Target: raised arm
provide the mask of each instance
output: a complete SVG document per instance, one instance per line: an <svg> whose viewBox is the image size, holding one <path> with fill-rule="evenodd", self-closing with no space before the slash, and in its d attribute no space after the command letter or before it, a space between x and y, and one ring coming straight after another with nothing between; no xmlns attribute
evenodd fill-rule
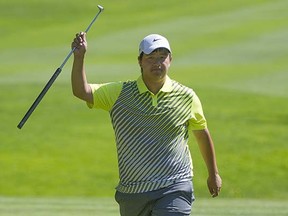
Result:
<svg viewBox="0 0 288 216"><path fill-rule="evenodd" d="M93 95L90 87L87 82L85 70L85 63L84 65L85 54L87 50L87 45L86 34L83 32L79 32L81 33L77 33L72 43L72 48L76 47L75 51L74 52L74 58L71 76L72 89L74 96L75 96L91 104L93 104Z"/></svg>
<svg viewBox="0 0 288 216"><path fill-rule="evenodd" d="M218 171L214 146L213 142L208 129L205 129L201 130L194 130L193 132L199 146L202 155L207 167L208 173L207 185L211 195L214 197L218 196L219 193L222 185L222 181L220 176L219 175Z"/></svg>

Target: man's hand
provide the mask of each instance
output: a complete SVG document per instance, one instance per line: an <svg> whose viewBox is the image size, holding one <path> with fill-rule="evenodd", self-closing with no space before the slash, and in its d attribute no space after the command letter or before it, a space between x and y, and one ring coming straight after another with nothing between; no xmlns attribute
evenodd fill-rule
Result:
<svg viewBox="0 0 288 216"><path fill-rule="evenodd" d="M74 51L74 56L77 57L83 57L87 50L87 46L86 33L84 32L79 32L81 33L77 33L76 36L73 41L71 45L72 49L75 47L76 49Z"/></svg>
<svg viewBox="0 0 288 216"><path fill-rule="evenodd" d="M210 194L211 194L213 198L218 196L220 192L222 184L222 180L220 176L218 175L220 174L217 174L213 175L209 175L208 179L207 180L208 190L209 188Z"/></svg>

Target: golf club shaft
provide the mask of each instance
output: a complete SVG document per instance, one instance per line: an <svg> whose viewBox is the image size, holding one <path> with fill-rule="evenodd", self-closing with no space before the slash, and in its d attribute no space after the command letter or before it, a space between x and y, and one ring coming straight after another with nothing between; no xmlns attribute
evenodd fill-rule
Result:
<svg viewBox="0 0 288 216"><path fill-rule="evenodd" d="M21 129L30 116L41 101L58 76L61 72L64 66L75 50L77 48L73 47L72 49L64 60L60 67L56 69L56 70L52 76L43 89L33 103L24 116L17 126L17 128ZM104 9L102 6L98 5L99 12L96 15L85 31L87 33L93 24L96 20L99 15Z"/></svg>

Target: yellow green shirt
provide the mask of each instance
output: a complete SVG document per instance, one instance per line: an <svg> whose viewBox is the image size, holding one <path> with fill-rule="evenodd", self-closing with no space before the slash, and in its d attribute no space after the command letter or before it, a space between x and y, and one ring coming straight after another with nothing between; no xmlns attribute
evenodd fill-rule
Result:
<svg viewBox="0 0 288 216"><path fill-rule="evenodd" d="M188 145L189 130L200 130L207 127L201 104L199 99L193 90L167 77L166 81L160 91L155 95L148 90L141 77L136 80L124 82L117 82L102 84L90 84L93 92L94 104L87 104L91 108L97 108L106 110L109 112L115 134L117 148L119 175L120 181L117 187L118 191L126 193L140 193L159 189L170 185L177 181L186 181L192 178L193 174L192 167L192 161Z"/></svg>
<svg viewBox="0 0 288 216"><path fill-rule="evenodd" d="M112 107L120 94L124 82L120 81L118 82L114 82L99 84L90 84L93 94L94 104L88 104L89 107L92 108L102 109L107 111L111 110ZM189 119L189 128L192 130L200 130L206 128L207 126L206 120L204 116L202 106L200 101L198 97L194 91L193 101L191 108L191 119ZM151 102L153 106L157 106L157 96L159 93L155 95L149 91L144 82L141 76L137 80L137 86L140 94L144 92L149 92L151 95ZM172 81L168 76L163 86L159 92L167 92L171 91L172 87Z"/></svg>

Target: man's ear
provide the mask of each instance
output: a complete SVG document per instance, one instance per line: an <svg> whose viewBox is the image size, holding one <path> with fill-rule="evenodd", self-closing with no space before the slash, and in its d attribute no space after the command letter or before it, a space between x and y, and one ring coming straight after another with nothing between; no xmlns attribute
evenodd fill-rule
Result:
<svg viewBox="0 0 288 216"><path fill-rule="evenodd" d="M139 55L138 57L138 63L141 68L142 66L142 59Z"/></svg>
<svg viewBox="0 0 288 216"><path fill-rule="evenodd" d="M170 59L169 68L172 61L172 56L170 52L169 55L169 61Z"/></svg>

